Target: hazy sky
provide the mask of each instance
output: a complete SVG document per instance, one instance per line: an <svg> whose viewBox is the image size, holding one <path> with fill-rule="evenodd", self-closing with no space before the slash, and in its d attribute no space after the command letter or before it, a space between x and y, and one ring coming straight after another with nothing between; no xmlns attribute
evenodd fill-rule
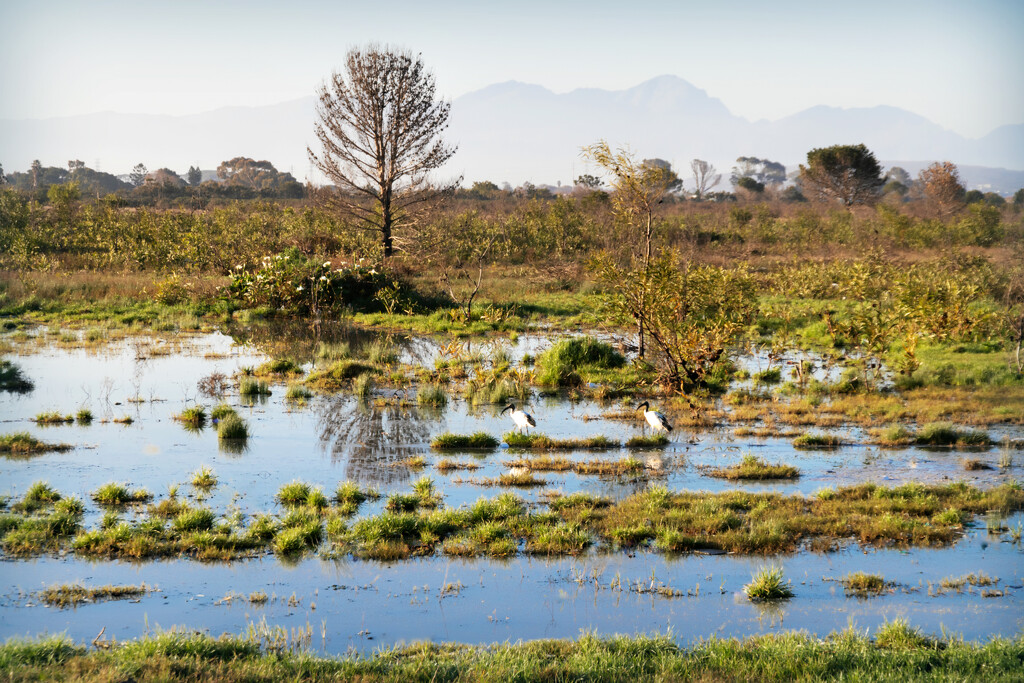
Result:
<svg viewBox="0 0 1024 683"><path fill-rule="evenodd" d="M560 93L582 86L621 90L660 74L676 74L721 99L732 112L752 120L780 118L817 104L847 107L886 104L909 109L966 136L978 137L1003 124L1024 123L1024 4L1017 0L862 0L844 3L800 0L704 2L633 0L546 1L434 0L359 2L178 0L174 2L83 0L0 0L0 42L4 65L0 77L0 118L37 118L106 111L177 114L195 113L224 106L268 104L310 95L351 47L372 41L396 44L422 53L445 97L453 98L492 83L513 80L539 84Z"/></svg>

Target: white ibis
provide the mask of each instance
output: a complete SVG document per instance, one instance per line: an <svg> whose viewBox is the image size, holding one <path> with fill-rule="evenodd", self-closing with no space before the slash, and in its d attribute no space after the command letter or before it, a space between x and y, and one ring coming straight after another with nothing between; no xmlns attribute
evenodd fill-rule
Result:
<svg viewBox="0 0 1024 683"><path fill-rule="evenodd" d="M511 416L517 427L525 429L529 427L535 427L536 423L533 417L529 414L519 409L517 409L515 405L511 403L503 409L500 414L502 414L511 409Z"/></svg>
<svg viewBox="0 0 1024 683"><path fill-rule="evenodd" d="M656 430L662 430L666 432L672 432L672 427L667 418L663 413L650 409L650 404L646 401L637 405L637 410L644 408L643 414L647 422Z"/></svg>

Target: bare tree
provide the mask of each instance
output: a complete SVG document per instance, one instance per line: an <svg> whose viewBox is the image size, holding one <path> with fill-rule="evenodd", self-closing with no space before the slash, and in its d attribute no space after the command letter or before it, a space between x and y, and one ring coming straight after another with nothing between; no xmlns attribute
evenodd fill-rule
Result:
<svg viewBox="0 0 1024 683"><path fill-rule="evenodd" d="M450 102L435 99L435 79L417 54L371 45L363 49L353 49L348 53L344 72L333 72L330 80L320 88L315 132L322 148L319 154L307 148L311 162L340 190L334 197L341 209L361 221L367 228L380 234L385 258L393 254L395 231L414 223L416 210L425 204L455 190L462 178L445 185L434 184L428 176L451 158L457 148L445 145L441 137L448 124Z"/></svg>
<svg viewBox="0 0 1024 683"><path fill-rule="evenodd" d="M716 173L715 166L706 161L698 159L693 159L690 165L693 173L695 185L695 195L698 200L703 199L708 192L716 186L721 180L721 174Z"/></svg>

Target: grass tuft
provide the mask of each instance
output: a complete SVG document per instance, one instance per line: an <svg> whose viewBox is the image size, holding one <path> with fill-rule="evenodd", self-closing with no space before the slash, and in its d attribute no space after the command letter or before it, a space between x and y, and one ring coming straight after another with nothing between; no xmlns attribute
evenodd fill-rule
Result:
<svg viewBox="0 0 1024 683"><path fill-rule="evenodd" d="M753 576L751 582L743 587L744 593L752 600L776 600L792 598L794 594L791 581L785 579L782 568L778 566L768 566L761 569L757 574Z"/></svg>

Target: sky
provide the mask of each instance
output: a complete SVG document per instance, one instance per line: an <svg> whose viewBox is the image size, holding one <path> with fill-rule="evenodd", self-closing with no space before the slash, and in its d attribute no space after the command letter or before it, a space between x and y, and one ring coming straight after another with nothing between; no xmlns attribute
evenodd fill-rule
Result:
<svg viewBox="0 0 1024 683"><path fill-rule="evenodd" d="M734 113L752 120L777 119L819 104L843 107L889 105L908 109L962 135L979 138L1000 125L1024 123L1024 2L1017 0L861 0L845 3L797 0L712 2L623 0L412 1L372 2L189 0L166 2L95 0L0 0L0 43L5 67L0 72L0 119L48 118L105 111L182 115L224 107L266 105L311 95L351 48L375 41L419 51L436 76L439 93L450 99L494 83L512 80L537 84L559 93L582 87L622 90L664 73L678 75L721 100Z"/></svg>

